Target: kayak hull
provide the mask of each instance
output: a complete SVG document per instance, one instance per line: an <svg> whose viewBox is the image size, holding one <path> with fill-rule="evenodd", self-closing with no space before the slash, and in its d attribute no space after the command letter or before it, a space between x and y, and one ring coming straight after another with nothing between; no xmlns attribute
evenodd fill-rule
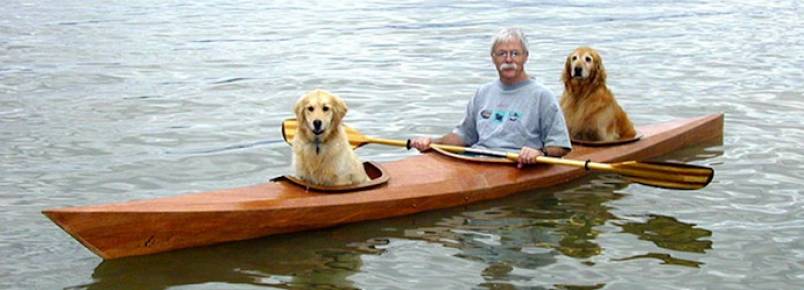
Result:
<svg viewBox="0 0 804 290"><path fill-rule="evenodd" d="M180 249L255 238L271 235L309 230L362 221L387 218L499 198L522 191L548 187L567 182L587 174L583 168L553 165L532 165L520 170L509 164L467 162L433 153L429 153L381 164L390 178L387 183L361 191L333 194L310 191L286 181L272 182L245 187L146 200L43 210L43 214L97 255L105 259L152 254ZM723 113L639 127L642 137L636 142L606 147L576 146L566 158L604 162L614 162L654 158L680 148L723 137Z"/></svg>

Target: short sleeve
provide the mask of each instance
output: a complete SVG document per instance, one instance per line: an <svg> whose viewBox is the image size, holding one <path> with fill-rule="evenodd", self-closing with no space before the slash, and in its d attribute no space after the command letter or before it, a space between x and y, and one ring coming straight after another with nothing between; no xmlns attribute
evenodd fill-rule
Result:
<svg viewBox="0 0 804 290"><path fill-rule="evenodd" d="M476 92L474 97L469 101L466 107L466 111L464 115L463 120L454 128L452 132L457 135L463 140L466 145L471 145L477 143L479 138L476 125L476 102L478 93Z"/></svg>
<svg viewBox="0 0 804 290"><path fill-rule="evenodd" d="M549 103L542 106L542 117L543 117L541 130L544 137L544 146L550 146L561 147L571 149L571 143L564 116L557 101L555 96L547 90L545 98Z"/></svg>

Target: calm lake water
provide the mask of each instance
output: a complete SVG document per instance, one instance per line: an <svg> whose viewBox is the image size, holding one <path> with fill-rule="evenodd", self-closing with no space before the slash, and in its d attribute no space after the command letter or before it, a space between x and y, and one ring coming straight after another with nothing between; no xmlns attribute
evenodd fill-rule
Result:
<svg viewBox="0 0 804 290"><path fill-rule="evenodd" d="M356 1L352 2L246 1L8 1L0 9L0 289L707 289L804 289L804 155L800 149L804 139L804 8L799 1L460 1ZM346 121L367 135L397 138L446 133L460 120L466 102L480 84L496 78L488 54L490 36L502 26L519 26L529 33L532 53L526 70L560 95L560 72L564 57L577 46L590 45L601 51L609 73L609 85L637 125L720 112L727 114L723 142L687 148L661 159L714 167L717 175L711 185L699 191L664 190L629 183L614 175L594 175L557 188L522 193L505 199L405 217L148 256L104 262L39 213L46 208L126 201L256 184L289 171L290 149L281 142L279 127L299 95L313 88L329 89L345 98L351 107ZM389 162L419 153L372 145L358 150L363 159Z"/></svg>

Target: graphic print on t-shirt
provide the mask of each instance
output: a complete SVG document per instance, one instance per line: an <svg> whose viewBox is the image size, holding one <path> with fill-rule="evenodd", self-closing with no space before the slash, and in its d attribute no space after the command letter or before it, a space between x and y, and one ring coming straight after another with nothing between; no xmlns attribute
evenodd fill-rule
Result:
<svg viewBox="0 0 804 290"><path fill-rule="evenodd" d="M493 123L500 125L506 118L508 113L507 111L503 111L499 110L500 111L495 111L493 115Z"/></svg>
<svg viewBox="0 0 804 290"><path fill-rule="evenodd" d="M481 117L484 119L489 119L492 113L490 110L483 110L481 113Z"/></svg>
<svg viewBox="0 0 804 290"><path fill-rule="evenodd" d="M520 116L520 114L521 113L512 111L509 115L509 121L514 121L514 122L518 120Z"/></svg>
<svg viewBox="0 0 804 290"><path fill-rule="evenodd" d="M498 110L493 111L486 109L480 112L481 119L491 119L491 123L495 125L499 125L504 123L505 121L516 122L520 119L522 113L514 111Z"/></svg>

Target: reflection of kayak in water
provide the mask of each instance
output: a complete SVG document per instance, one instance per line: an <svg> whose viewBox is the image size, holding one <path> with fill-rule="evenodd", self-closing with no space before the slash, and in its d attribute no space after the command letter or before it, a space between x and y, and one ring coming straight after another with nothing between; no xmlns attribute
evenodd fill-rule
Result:
<svg viewBox="0 0 804 290"><path fill-rule="evenodd" d="M390 178L386 183L361 190L335 194L322 194L286 181L272 182L246 187L129 202L44 210L44 214L92 251L105 259L156 253L179 249L261 237L269 235L314 229L361 221L399 216L498 198L529 189L543 188L570 181L585 174L584 168L552 165L535 165L520 169L510 166L477 162L467 162L438 154L425 154L380 164ZM662 155L683 147L722 137L723 114L707 116L645 126L638 128L642 135L638 141L621 145L600 147L576 146L566 159L603 161L644 160Z"/></svg>

